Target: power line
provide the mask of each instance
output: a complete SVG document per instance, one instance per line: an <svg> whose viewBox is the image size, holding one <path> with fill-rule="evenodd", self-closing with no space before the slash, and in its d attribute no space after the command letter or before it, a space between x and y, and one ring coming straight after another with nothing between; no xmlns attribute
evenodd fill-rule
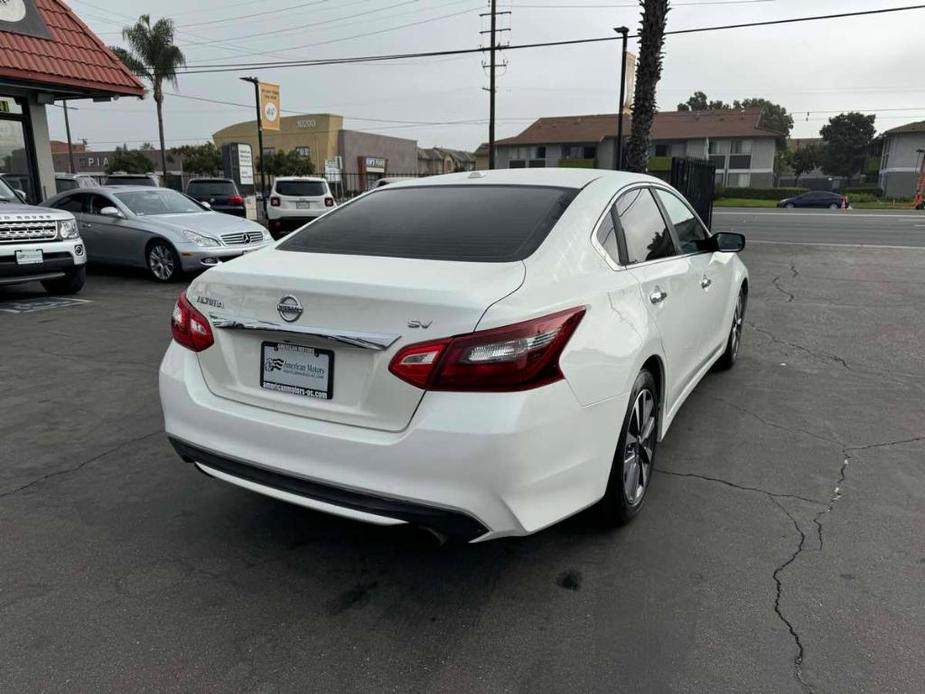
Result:
<svg viewBox="0 0 925 694"><path fill-rule="evenodd" d="M226 63L193 65L180 72L188 74L198 74L237 71L244 69L303 67L385 61L400 59L438 57L482 53L484 48L474 48L378 55L286 61L239 63ZM822 15L692 28L666 31L665 35L682 35L695 33L770 26L864 16L868 16L924 9L925 5L918 5ZM537 48L579 45L620 40L619 36L600 37L509 45L504 50L520 50ZM633 35L629 38L639 38L639 35Z"/></svg>
<svg viewBox="0 0 925 694"><path fill-rule="evenodd" d="M618 4L612 3L605 4L582 4L570 5L538 4L513 4L506 6L512 8L549 9L607 9L630 8L639 8L639 3ZM706 1L686 2L672 2L671 7L693 6L726 5L749 4L775 2L777 0L704 0Z"/></svg>

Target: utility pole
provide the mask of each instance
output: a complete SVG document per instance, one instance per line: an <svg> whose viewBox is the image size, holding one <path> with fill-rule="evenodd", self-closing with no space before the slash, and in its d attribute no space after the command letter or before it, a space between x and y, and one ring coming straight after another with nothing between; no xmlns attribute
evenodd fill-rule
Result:
<svg viewBox="0 0 925 694"><path fill-rule="evenodd" d="M68 108L66 99L63 102L63 108L66 130L69 165L69 173L74 174L75 172L74 160L72 146L71 133L69 123Z"/></svg>
<svg viewBox="0 0 925 694"><path fill-rule="evenodd" d="M619 106L618 111L617 134L616 152L615 161L615 170L622 170L623 166L623 128L626 79L626 64L627 54L628 28L624 26L614 28L614 31L622 36L622 48L620 73Z"/></svg>
<svg viewBox="0 0 925 694"><path fill-rule="evenodd" d="M497 56L498 46L497 33L511 30L508 28L497 28L497 15L505 14L509 15L511 11L497 12L497 0L490 0L490 10L487 14L490 18L490 29L479 33L484 34L489 34L490 41L489 52L489 62L488 66L483 63L483 68L488 67L489 73L489 139L488 143L489 169L495 169L495 148L496 74L498 65ZM487 16L483 12L482 17Z"/></svg>
<svg viewBox="0 0 925 694"><path fill-rule="evenodd" d="M256 107L256 122L258 134L259 163L259 167L261 186L261 195L264 217L266 217L266 208L267 204L266 197L266 186L264 162L263 131L261 121L260 98L259 79L255 77L240 77L242 81L248 82L254 84Z"/></svg>
<svg viewBox="0 0 925 694"><path fill-rule="evenodd" d="M497 17L496 6L496 0L491 0L490 17L490 83L489 87L490 97L489 134L489 169L495 169L495 112L496 90L496 21Z"/></svg>

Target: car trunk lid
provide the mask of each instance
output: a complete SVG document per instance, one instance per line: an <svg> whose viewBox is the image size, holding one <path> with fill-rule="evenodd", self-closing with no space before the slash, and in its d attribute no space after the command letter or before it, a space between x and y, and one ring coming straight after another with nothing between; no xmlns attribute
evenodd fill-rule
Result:
<svg viewBox="0 0 925 694"><path fill-rule="evenodd" d="M525 270L522 262L482 263L304 253L272 250L235 260L203 275L187 290L191 303L211 318L216 344L197 355L209 390L220 397L296 416L396 432L407 426L424 392L392 375L388 368L391 357L406 344L472 332L488 306L515 291L522 284Z"/></svg>

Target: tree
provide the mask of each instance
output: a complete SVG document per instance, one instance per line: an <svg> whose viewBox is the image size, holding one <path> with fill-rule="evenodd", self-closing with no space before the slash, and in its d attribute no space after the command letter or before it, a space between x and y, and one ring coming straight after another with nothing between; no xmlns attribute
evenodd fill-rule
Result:
<svg viewBox="0 0 925 694"><path fill-rule="evenodd" d="M165 180L167 176L167 160L165 146L162 108L164 99L163 84L165 80L176 88L177 84L177 70L186 65L185 57L180 49L174 44L174 22L168 18L161 18L152 25L149 15L145 14L140 16L135 25L123 28L122 36L129 46L129 51L119 47L112 47L113 51L132 72L150 82L157 113L162 170Z"/></svg>
<svg viewBox="0 0 925 694"><path fill-rule="evenodd" d="M785 146L777 149L774 160L774 169L775 185L778 185L779 177L792 169L792 163L794 152Z"/></svg>
<svg viewBox="0 0 925 694"><path fill-rule="evenodd" d="M759 126L769 130L780 132L788 137L793 125L793 118L785 108L766 99L754 97L734 102L734 108L746 110L761 110L761 115L759 121Z"/></svg>
<svg viewBox="0 0 925 694"><path fill-rule="evenodd" d="M821 159L822 149L818 144L808 144L793 151L791 157L790 166L795 176L795 183L798 183L800 177L818 167Z"/></svg>
<svg viewBox="0 0 925 694"><path fill-rule="evenodd" d="M123 171L132 174L141 174L149 172L152 168L152 161L139 150L129 150L127 146L117 147L113 155L109 160L106 170L107 174Z"/></svg>
<svg viewBox="0 0 925 694"><path fill-rule="evenodd" d="M314 166L310 158L299 154L294 150L287 152L279 150L267 156L264 169L267 174L273 176L302 176L314 174L315 170Z"/></svg>
<svg viewBox="0 0 925 694"><path fill-rule="evenodd" d="M139 150L142 151L151 151L155 149L153 145L149 142L145 141L139 146Z"/></svg>
<svg viewBox="0 0 925 694"><path fill-rule="evenodd" d="M631 133L626 150L626 170L642 173L646 170L652 125L656 109L655 90L661 74L664 34L669 4L669 0L639 0L643 9L640 31L640 45L633 105Z"/></svg>
<svg viewBox="0 0 925 694"><path fill-rule="evenodd" d="M829 123L820 130L825 145L821 159L821 167L826 174L848 178L862 171L864 166L868 150L875 133L875 115L865 115L856 111L837 115L829 119Z"/></svg>
<svg viewBox="0 0 925 694"><path fill-rule="evenodd" d="M793 125L793 119L785 108L766 99L755 97L734 101L731 105L720 100L709 100L706 94L701 91L696 91L686 102L678 104L677 111L731 110L761 110L759 126L771 130L780 132L788 137Z"/></svg>
<svg viewBox="0 0 925 694"><path fill-rule="evenodd" d="M701 91L696 91L686 102L678 104L677 110L682 111L728 110L734 107L720 100L716 100L710 101L705 93Z"/></svg>
<svg viewBox="0 0 925 694"><path fill-rule="evenodd" d="M184 156L183 169L192 173L216 176L223 172L223 163L221 150L212 143L206 143L202 145L186 145L172 149L171 153Z"/></svg>

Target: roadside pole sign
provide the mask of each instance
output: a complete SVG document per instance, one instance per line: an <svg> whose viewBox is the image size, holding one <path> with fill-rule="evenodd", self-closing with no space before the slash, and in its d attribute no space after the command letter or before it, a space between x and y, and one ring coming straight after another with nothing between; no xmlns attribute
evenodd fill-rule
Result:
<svg viewBox="0 0 925 694"><path fill-rule="evenodd" d="M240 184L249 186L254 184L253 167L253 158L250 144L239 143L237 147L239 178Z"/></svg>
<svg viewBox="0 0 925 694"><path fill-rule="evenodd" d="M278 84L261 82L259 85L259 99L261 127L265 130L280 131L280 89Z"/></svg>

